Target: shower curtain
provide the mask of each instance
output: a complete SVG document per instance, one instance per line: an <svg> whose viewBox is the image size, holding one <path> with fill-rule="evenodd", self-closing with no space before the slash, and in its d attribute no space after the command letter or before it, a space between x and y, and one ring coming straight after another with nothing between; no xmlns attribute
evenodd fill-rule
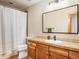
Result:
<svg viewBox="0 0 79 59"><path fill-rule="evenodd" d="M0 54L5 54L10 53L14 50L17 50L19 45L21 45L25 39L26 37L26 25L27 21L26 23L27 17L26 19L27 13L23 12L17 10L2 6L0 6Z"/></svg>

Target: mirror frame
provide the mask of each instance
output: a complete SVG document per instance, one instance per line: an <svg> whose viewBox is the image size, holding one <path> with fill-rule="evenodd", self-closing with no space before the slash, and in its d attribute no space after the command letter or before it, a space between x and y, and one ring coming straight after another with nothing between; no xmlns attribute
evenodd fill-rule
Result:
<svg viewBox="0 0 79 59"><path fill-rule="evenodd" d="M42 13L42 33L51 33L64 34L78 34L79 32L79 5L77 4L63 8L57 9L55 10ZM66 8L75 7L73 6L77 6L77 33L73 33L63 32L45 32L44 29L44 17L43 16L44 14L56 11L66 9Z"/></svg>

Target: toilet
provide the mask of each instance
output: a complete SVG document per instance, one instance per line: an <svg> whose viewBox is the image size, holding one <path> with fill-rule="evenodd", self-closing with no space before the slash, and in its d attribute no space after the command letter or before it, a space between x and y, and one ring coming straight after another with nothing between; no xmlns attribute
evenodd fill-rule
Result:
<svg viewBox="0 0 79 59"><path fill-rule="evenodd" d="M19 50L18 48L19 54L19 58L18 56L19 59L23 58L27 56L27 45L25 43L24 45L20 45L18 46Z"/></svg>

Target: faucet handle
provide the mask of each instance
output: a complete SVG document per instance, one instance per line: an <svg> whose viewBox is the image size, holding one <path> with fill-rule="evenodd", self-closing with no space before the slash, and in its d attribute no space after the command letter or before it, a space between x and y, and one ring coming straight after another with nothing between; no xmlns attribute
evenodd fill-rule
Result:
<svg viewBox="0 0 79 59"><path fill-rule="evenodd" d="M51 38L48 34L47 39L51 39Z"/></svg>
<svg viewBox="0 0 79 59"><path fill-rule="evenodd" d="M53 38L54 38L55 41L56 39L56 35L55 34Z"/></svg>

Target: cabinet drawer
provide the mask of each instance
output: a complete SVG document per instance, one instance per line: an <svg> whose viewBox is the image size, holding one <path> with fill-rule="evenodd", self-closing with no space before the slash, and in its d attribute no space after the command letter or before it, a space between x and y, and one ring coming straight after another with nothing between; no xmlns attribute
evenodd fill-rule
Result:
<svg viewBox="0 0 79 59"><path fill-rule="evenodd" d="M35 59L36 49L36 48L32 46L28 46L28 58L31 59Z"/></svg>
<svg viewBox="0 0 79 59"><path fill-rule="evenodd" d="M36 59L48 59L49 56L48 47L47 45L44 45L40 43L38 43L36 47Z"/></svg>
<svg viewBox="0 0 79 59"><path fill-rule="evenodd" d="M55 47L50 47L49 50L50 52L58 54L64 56L68 57L68 50Z"/></svg>
<svg viewBox="0 0 79 59"><path fill-rule="evenodd" d="M36 47L36 43L34 42L29 41L28 44L29 45Z"/></svg>
<svg viewBox="0 0 79 59"><path fill-rule="evenodd" d="M36 49L36 47L29 45L28 48L29 50L29 48L34 49Z"/></svg>
<svg viewBox="0 0 79 59"><path fill-rule="evenodd" d="M49 59L67 59L69 58L61 55L50 52L50 54Z"/></svg>
<svg viewBox="0 0 79 59"><path fill-rule="evenodd" d="M69 58L74 59L79 59L79 52L69 51Z"/></svg>
<svg viewBox="0 0 79 59"><path fill-rule="evenodd" d="M46 45L41 44L37 44L37 48L45 51L48 51L48 46Z"/></svg>

